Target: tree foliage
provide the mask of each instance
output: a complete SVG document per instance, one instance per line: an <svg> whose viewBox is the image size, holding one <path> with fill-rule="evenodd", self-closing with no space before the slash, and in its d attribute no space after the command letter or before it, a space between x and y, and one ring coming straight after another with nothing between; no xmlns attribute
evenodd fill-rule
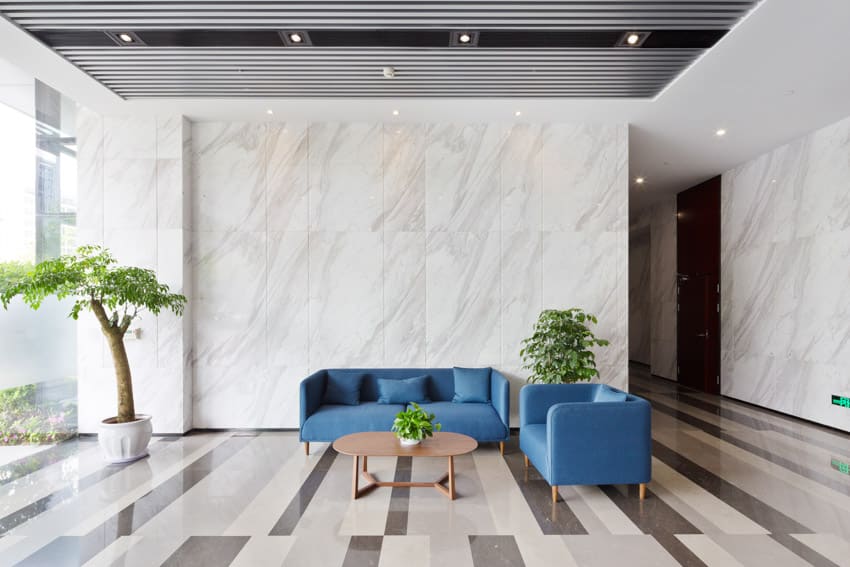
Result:
<svg viewBox="0 0 850 567"><path fill-rule="evenodd" d="M534 383L570 383L580 381L588 381L598 375L593 347L606 346L610 343L606 340L596 338L588 326L589 323L597 324L597 318L575 307L567 310L543 310L534 326L534 332L532 336L522 341L523 346L519 353L524 363L523 368L531 371L527 382Z"/></svg>

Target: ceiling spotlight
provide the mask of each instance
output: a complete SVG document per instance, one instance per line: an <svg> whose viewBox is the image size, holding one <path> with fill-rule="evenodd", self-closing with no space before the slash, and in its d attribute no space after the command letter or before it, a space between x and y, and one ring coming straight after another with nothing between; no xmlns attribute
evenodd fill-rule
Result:
<svg viewBox="0 0 850 567"><path fill-rule="evenodd" d="M639 185L641 185L645 183L645 178L643 177L638 177L635 179L635 183Z"/></svg>
<svg viewBox="0 0 850 567"><path fill-rule="evenodd" d="M715 135L718 137L722 137L726 135L727 131L723 128L720 128L715 131Z"/></svg>
<svg viewBox="0 0 850 567"><path fill-rule="evenodd" d="M517 117L521 116L522 112L518 110L516 111L515 111L514 115Z"/></svg>
<svg viewBox="0 0 850 567"><path fill-rule="evenodd" d="M303 30L287 30L279 32L279 33L286 46L293 47L310 46L312 43L307 32Z"/></svg>
<svg viewBox="0 0 850 567"><path fill-rule="evenodd" d="M383 75L386 78L394 78L396 75L396 71L394 67L389 66L382 69Z"/></svg>
<svg viewBox="0 0 850 567"><path fill-rule="evenodd" d="M105 32L112 40L112 41L121 46L130 46L145 45L143 41L134 32L128 31L107 31Z"/></svg>
<svg viewBox="0 0 850 567"><path fill-rule="evenodd" d="M641 47L647 39L651 32L628 31L623 34L619 39L615 47Z"/></svg>
<svg viewBox="0 0 850 567"><path fill-rule="evenodd" d="M273 110L271 109L267 109L266 112L269 115L273 115Z"/></svg>
<svg viewBox="0 0 850 567"><path fill-rule="evenodd" d="M470 31L459 31L455 32L452 32L450 40L450 46L457 47L470 47L477 46L478 43L479 33Z"/></svg>
<svg viewBox="0 0 850 567"><path fill-rule="evenodd" d="M399 111L397 110L393 110L392 112L393 116L397 116L399 115Z"/></svg>

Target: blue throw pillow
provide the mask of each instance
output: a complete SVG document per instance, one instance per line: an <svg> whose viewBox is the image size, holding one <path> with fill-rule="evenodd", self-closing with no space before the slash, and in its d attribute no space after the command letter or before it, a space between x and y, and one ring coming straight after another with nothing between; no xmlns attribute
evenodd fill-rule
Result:
<svg viewBox="0 0 850 567"><path fill-rule="evenodd" d="M624 402L627 398L627 394L624 392L616 390L603 384L597 391L594 401L599 402Z"/></svg>
<svg viewBox="0 0 850 567"><path fill-rule="evenodd" d="M383 379L379 378L376 380L377 384L378 396L377 403L382 404L406 404L410 402L425 403L430 401L427 396L427 375L404 379Z"/></svg>
<svg viewBox="0 0 850 567"><path fill-rule="evenodd" d="M322 404L347 405L359 405L360 397L360 390L363 379L363 374L358 372L350 372L328 371L326 385Z"/></svg>
<svg viewBox="0 0 850 567"><path fill-rule="evenodd" d="M486 403L490 401L490 378L491 370L489 367L485 368L466 368L454 367L454 387L455 393L452 401L456 403Z"/></svg>

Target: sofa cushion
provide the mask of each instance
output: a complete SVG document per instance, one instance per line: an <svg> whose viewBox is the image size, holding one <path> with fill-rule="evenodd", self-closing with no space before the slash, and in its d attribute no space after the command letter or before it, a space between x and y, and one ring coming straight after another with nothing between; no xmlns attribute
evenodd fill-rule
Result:
<svg viewBox="0 0 850 567"><path fill-rule="evenodd" d="M313 441L333 441L342 436L352 433L364 431L389 431L395 418L396 414L404 410L404 406L400 404L379 404L375 402L363 402L357 406L339 405L326 405L322 406L304 422L301 432L302 439Z"/></svg>
<svg viewBox="0 0 850 567"><path fill-rule="evenodd" d="M435 414L435 422L441 424L441 431L460 433L471 436L479 441L500 441L505 439L507 435L506 427L490 403L468 403L460 404L452 402L434 402L420 405L425 412Z"/></svg>
<svg viewBox="0 0 850 567"><path fill-rule="evenodd" d="M454 367L454 389L455 393L452 401L456 403L486 403L490 401L490 368L466 368Z"/></svg>
<svg viewBox="0 0 850 567"><path fill-rule="evenodd" d="M594 399L594 402L625 402L627 398L627 393L617 390L606 385L601 385L596 391Z"/></svg>
<svg viewBox="0 0 850 567"><path fill-rule="evenodd" d="M427 393L428 376L421 376L404 379L377 378L378 398L377 403L384 404L406 404L412 402L421 403L430 402Z"/></svg>
<svg viewBox="0 0 850 567"><path fill-rule="evenodd" d="M520 430L520 449L529 459L541 475L547 476L549 473L548 469L549 465L548 461L547 440L547 428L546 424L525 424Z"/></svg>
<svg viewBox="0 0 850 567"><path fill-rule="evenodd" d="M322 404L358 405L360 401L360 391L363 378L363 374L359 372L350 372L335 370L329 370L327 374L326 388L323 397Z"/></svg>

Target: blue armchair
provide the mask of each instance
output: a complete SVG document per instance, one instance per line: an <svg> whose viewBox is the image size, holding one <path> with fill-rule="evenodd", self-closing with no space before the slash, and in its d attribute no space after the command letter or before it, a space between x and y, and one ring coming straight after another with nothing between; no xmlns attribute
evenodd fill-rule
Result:
<svg viewBox="0 0 850 567"><path fill-rule="evenodd" d="M640 484L640 499L645 498L645 487L651 478L651 406L645 399L600 384L532 384L521 388L519 401L520 415L520 448L525 456L525 466L531 463L552 487L552 500L557 501L557 486L567 485Z"/></svg>

